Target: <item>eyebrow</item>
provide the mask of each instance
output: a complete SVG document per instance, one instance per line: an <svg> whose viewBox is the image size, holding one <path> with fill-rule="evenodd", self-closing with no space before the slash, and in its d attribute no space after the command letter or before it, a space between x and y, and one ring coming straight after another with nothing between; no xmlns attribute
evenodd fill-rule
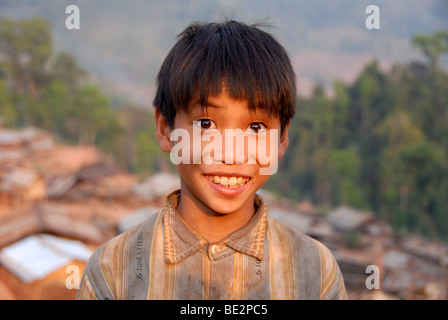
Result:
<svg viewBox="0 0 448 320"><path fill-rule="evenodd" d="M209 107L217 109L223 108L223 106L219 104L214 103L209 100L207 100L205 105L201 104L200 98L196 98L194 101L193 108L207 111ZM264 110L254 109L255 110L250 109L249 112L256 114L257 114L261 121L269 121L273 118L275 118L275 116L271 114Z"/></svg>
<svg viewBox="0 0 448 320"><path fill-rule="evenodd" d="M208 108L208 107L217 108L222 108L222 106L218 104L216 104L212 102L207 101L206 105L204 106Z"/></svg>
<svg viewBox="0 0 448 320"><path fill-rule="evenodd" d="M213 108L222 108L223 106L209 101L205 101L207 102L203 105L200 100L199 97L197 100L196 98L193 104L193 108L197 109L206 110L210 107Z"/></svg>

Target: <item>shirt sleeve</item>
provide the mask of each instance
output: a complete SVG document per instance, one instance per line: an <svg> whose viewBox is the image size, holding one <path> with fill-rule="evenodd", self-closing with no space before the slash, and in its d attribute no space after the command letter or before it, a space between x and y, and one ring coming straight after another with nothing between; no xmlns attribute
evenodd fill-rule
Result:
<svg viewBox="0 0 448 320"><path fill-rule="evenodd" d="M77 300L98 300L98 299L87 276L84 276L79 291L78 290Z"/></svg>
<svg viewBox="0 0 448 320"><path fill-rule="evenodd" d="M332 253L328 248L318 241L314 240L318 249L320 257L321 277L321 281L320 300L345 300L347 299L343 276L337 263Z"/></svg>

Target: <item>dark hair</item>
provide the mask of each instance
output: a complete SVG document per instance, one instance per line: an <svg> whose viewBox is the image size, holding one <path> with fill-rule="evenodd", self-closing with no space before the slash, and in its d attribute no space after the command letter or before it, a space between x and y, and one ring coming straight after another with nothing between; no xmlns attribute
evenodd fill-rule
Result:
<svg viewBox="0 0 448 320"><path fill-rule="evenodd" d="M186 110L191 99L198 91L201 105L206 106L208 96L219 95L222 89L223 81L231 98L247 100L250 108L264 110L269 114L277 116L280 120L282 129L294 115L295 109L296 92L295 75L288 56L284 48L268 33L260 29L258 25L247 25L243 23L230 20L222 23L194 23L189 26L178 36L179 40L168 54L163 63L157 77L157 90L153 103L154 107L158 108L172 128L177 110Z"/></svg>

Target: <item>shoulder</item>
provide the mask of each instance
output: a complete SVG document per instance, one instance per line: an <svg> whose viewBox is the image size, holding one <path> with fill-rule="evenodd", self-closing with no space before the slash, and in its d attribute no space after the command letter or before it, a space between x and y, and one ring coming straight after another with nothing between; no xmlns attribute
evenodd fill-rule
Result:
<svg viewBox="0 0 448 320"><path fill-rule="evenodd" d="M326 300L343 300L347 299L346 295L345 286L342 274L335 258L329 248L324 245L320 242L316 240L314 240L317 249L319 253L320 258L321 274L321 299Z"/></svg>
<svg viewBox="0 0 448 320"><path fill-rule="evenodd" d="M91 287L90 291L92 291L98 299L116 299L121 296L119 288L123 288L122 283L125 279L129 253L135 247L141 242L152 238L154 227L158 219L161 215L161 210L153 214L141 223L122 233L109 240L96 249L90 258L84 270L83 280Z"/></svg>
<svg viewBox="0 0 448 320"><path fill-rule="evenodd" d="M306 252L312 253L318 256L320 244L318 241L303 233L298 231L290 226L286 225L275 219L269 216L268 217L267 224L268 236L272 241L276 241L284 245L292 246L302 254Z"/></svg>
<svg viewBox="0 0 448 320"><path fill-rule="evenodd" d="M345 299L345 288L341 271L331 250L321 242L278 221L268 216L268 235L270 241L274 240L274 245L279 245L283 246L282 250L289 250L291 253L290 257L297 266L297 273L300 277L308 279L313 283L319 283L319 299Z"/></svg>

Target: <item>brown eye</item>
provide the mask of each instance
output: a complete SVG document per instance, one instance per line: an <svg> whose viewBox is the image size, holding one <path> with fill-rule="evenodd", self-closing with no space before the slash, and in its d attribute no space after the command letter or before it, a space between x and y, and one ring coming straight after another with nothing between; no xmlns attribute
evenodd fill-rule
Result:
<svg viewBox="0 0 448 320"><path fill-rule="evenodd" d="M266 128L266 126L262 123L258 122L254 122L249 125L250 132L251 131L255 133L263 133Z"/></svg>
<svg viewBox="0 0 448 320"><path fill-rule="evenodd" d="M200 125L202 129L208 129L210 128L212 123L211 124L211 120L207 119L201 119L200 121Z"/></svg>
<svg viewBox="0 0 448 320"><path fill-rule="evenodd" d="M213 120L204 118L205 119L201 119L194 121L194 124L202 130L204 130L211 129L215 127Z"/></svg>

